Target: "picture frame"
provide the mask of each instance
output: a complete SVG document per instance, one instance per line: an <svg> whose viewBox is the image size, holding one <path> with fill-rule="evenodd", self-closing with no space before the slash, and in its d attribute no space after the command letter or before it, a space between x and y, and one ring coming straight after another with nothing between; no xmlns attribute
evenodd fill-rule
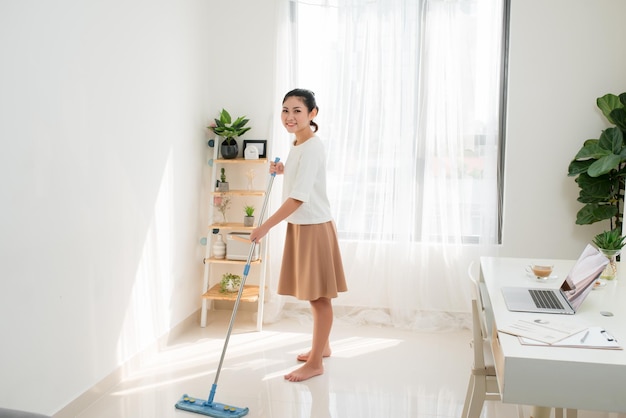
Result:
<svg viewBox="0 0 626 418"><path fill-rule="evenodd" d="M259 156L259 158L267 158L267 140L244 140L243 143L243 151L245 156L245 149L249 146L253 146L257 148Z"/></svg>

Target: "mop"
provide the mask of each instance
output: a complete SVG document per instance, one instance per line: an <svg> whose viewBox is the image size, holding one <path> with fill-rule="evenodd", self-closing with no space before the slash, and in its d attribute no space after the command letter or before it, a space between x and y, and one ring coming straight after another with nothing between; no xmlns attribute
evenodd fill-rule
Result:
<svg viewBox="0 0 626 418"><path fill-rule="evenodd" d="M227 348L246 280L250 269L250 265L255 248L256 242L252 241L248 257L244 269L243 276L234 305L230 321L219 363L214 381L209 395L208 400L198 399L185 394L181 398L175 405L175 408L204 415L217 418L221 418L244 417L249 411L248 407L243 408L221 403L214 402L217 385ZM263 221L275 174L272 172L268 185L259 219L259 226ZM280 159L276 158L274 163L278 163Z"/></svg>

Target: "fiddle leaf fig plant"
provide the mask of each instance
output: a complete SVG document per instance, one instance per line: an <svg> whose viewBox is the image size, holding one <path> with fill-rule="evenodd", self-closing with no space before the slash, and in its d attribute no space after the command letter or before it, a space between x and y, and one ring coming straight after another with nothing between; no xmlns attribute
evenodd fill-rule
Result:
<svg viewBox="0 0 626 418"><path fill-rule="evenodd" d="M572 177L576 176L575 180L580 189L578 201L585 205L577 213L576 224L583 225L590 224L604 220L609 220L611 229L621 228L622 223L624 194L626 171L626 144L623 140L626 136L626 92L618 96L611 94L607 94L597 99L596 104L608 121L615 126L608 128L602 132L599 139L589 139L584 142L582 147L570 163L568 169L568 176Z"/></svg>

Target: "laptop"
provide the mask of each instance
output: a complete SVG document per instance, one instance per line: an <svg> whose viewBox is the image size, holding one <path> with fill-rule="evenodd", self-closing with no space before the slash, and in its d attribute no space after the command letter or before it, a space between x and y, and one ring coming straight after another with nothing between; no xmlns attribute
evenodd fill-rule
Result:
<svg viewBox="0 0 626 418"><path fill-rule="evenodd" d="M559 289L512 287L502 287L501 289L508 311L563 314L575 314L584 300L592 289L596 280L601 274L609 261L599 250L588 244L563 282Z"/></svg>

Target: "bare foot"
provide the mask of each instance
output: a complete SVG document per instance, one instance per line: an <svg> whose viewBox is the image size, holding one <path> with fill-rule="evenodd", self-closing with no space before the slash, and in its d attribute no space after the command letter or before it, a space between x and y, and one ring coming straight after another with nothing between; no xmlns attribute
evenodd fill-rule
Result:
<svg viewBox="0 0 626 418"><path fill-rule="evenodd" d="M302 353L297 356L297 360L302 362L306 362L308 359L310 355L310 351L306 353ZM326 358L326 357L330 357L332 352L330 348L326 348L323 353L323 357Z"/></svg>
<svg viewBox="0 0 626 418"><path fill-rule="evenodd" d="M293 382L300 382L311 378L315 376L323 374L324 370L323 366L317 367L311 365L306 363L298 369L284 376L284 379Z"/></svg>

